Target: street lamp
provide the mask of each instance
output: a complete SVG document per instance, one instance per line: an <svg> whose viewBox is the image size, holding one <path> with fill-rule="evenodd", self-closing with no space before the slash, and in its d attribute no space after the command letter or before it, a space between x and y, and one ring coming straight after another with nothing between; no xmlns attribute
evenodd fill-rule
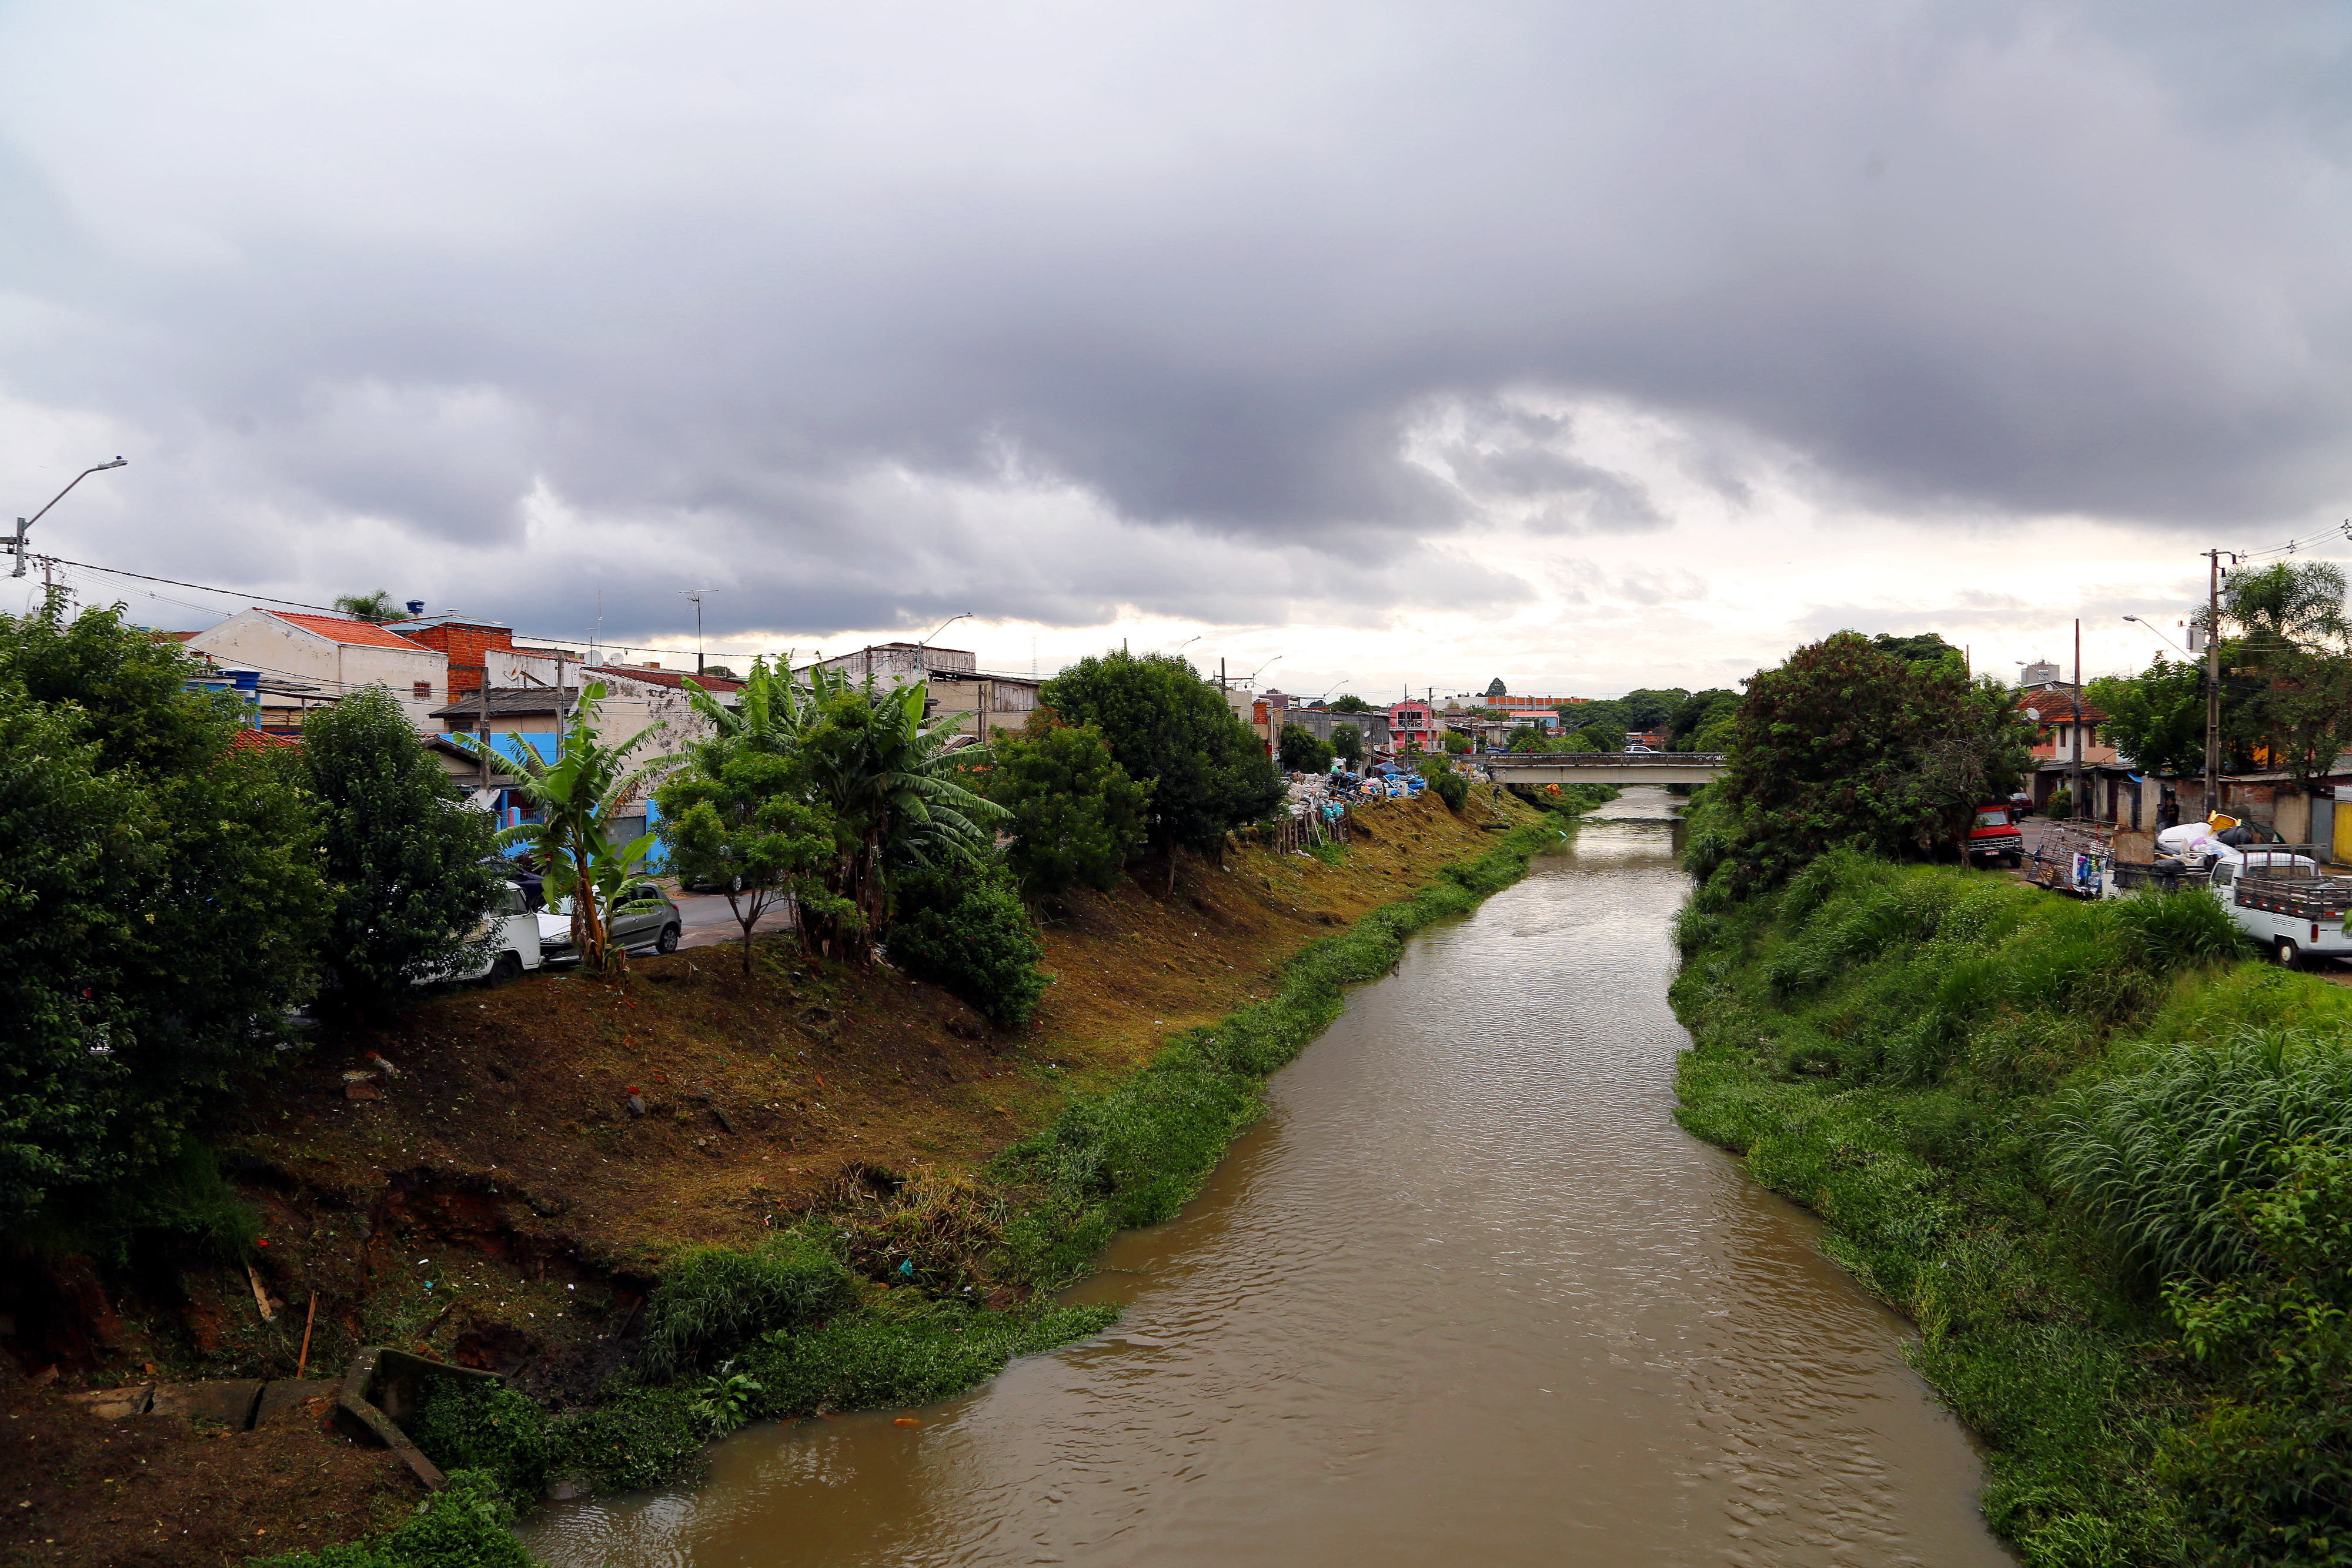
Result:
<svg viewBox="0 0 2352 1568"><path fill-rule="evenodd" d="M922 674L928 677L927 645L949 626L963 619L971 618L973 612L962 612L943 622L926 637L919 641L918 647L924 667Z"/></svg>
<svg viewBox="0 0 2352 1568"><path fill-rule="evenodd" d="M2124 621L2136 622L2158 636L2178 651L2182 652L2185 657L2191 656L2189 650L2183 649L2168 636L2137 615L2127 613L2121 617Z"/></svg>
<svg viewBox="0 0 2352 1568"><path fill-rule="evenodd" d="M25 577L26 569L26 538L30 526L38 520L83 478L94 473L126 465L128 460L119 455L113 461L96 465L82 472L29 519L20 517L16 520L15 536L8 547L15 558L16 564L10 575L14 578Z"/></svg>

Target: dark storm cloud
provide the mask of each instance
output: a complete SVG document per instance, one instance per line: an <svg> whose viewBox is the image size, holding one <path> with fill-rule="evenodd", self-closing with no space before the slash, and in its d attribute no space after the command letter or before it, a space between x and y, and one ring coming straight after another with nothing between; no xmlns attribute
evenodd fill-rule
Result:
<svg viewBox="0 0 2352 1568"><path fill-rule="evenodd" d="M833 628L924 622L957 610L1091 625L1122 610L1240 622L1518 601L1525 584L1452 560L1443 539L1507 499L1536 532L1635 533L1666 521L1649 493L1528 426L1509 450L1455 451L1452 486L1400 455L1414 422L1448 404L1491 411L1512 388L1639 404L1695 432L1693 466L1734 497L1746 481L1706 431L1798 452L1820 481L1887 510L2070 511L2182 525L2301 518L2351 482L2344 14L2316 6L1733 5L1099 9L834 8L234 10L199 23L157 7L21 5L0 40L46 70L0 110L5 392L21 404L102 415L146 460L110 549L157 563L391 577L576 622L601 581L610 625L676 625L675 592L725 569L745 624ZM597 541L568 559L530 527L551 506ZM480 560L536 543L532 568L479 586Z"/></svg>

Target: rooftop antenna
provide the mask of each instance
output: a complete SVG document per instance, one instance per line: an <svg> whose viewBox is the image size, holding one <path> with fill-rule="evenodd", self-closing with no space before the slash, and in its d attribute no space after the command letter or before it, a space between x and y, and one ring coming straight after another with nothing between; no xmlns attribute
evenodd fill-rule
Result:
<svg viewBox="0 0 2352 1568"><path fill-rule="evenodd" d="M698 589L689 591L680 591L682 596L689 599L695 604L697 623L697 665L696 674L698 678L706 673L703 648L702 595L710 590Z"/></svg>

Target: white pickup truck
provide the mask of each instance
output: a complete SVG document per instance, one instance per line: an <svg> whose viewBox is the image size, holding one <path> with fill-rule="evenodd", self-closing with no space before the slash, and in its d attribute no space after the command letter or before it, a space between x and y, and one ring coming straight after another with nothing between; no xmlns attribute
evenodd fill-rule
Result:
<svg viewBox="0 0 2352 1568"><path fill-rule="evenodd" d="M2328 875L2316 846L2253 841L2228 842L2207 822L2199 822L2168 830L2158 837L2158 849L2189 864L2207 867L2209 883L2238 925L2268 949L2280 964L2292 967L2306 958L2352 957L2352 934L2347 931L2347 915L2352 912L2352 881Z"/></svg>

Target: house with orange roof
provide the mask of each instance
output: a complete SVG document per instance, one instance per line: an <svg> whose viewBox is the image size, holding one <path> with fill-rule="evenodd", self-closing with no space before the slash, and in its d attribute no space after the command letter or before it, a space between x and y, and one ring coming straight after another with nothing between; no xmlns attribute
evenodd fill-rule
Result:
<svg viewBox="0 0 2352 1568"><path fill-rule="evenodd" d="M258 715L259 728L282 733L299 733L305 712L371 685L386 687L421 733L439 728L430 713L447 700L447 655L377 624L348 617L254 607L186 638L183 648L218 667L258 672L264 690Z"/></svg>

